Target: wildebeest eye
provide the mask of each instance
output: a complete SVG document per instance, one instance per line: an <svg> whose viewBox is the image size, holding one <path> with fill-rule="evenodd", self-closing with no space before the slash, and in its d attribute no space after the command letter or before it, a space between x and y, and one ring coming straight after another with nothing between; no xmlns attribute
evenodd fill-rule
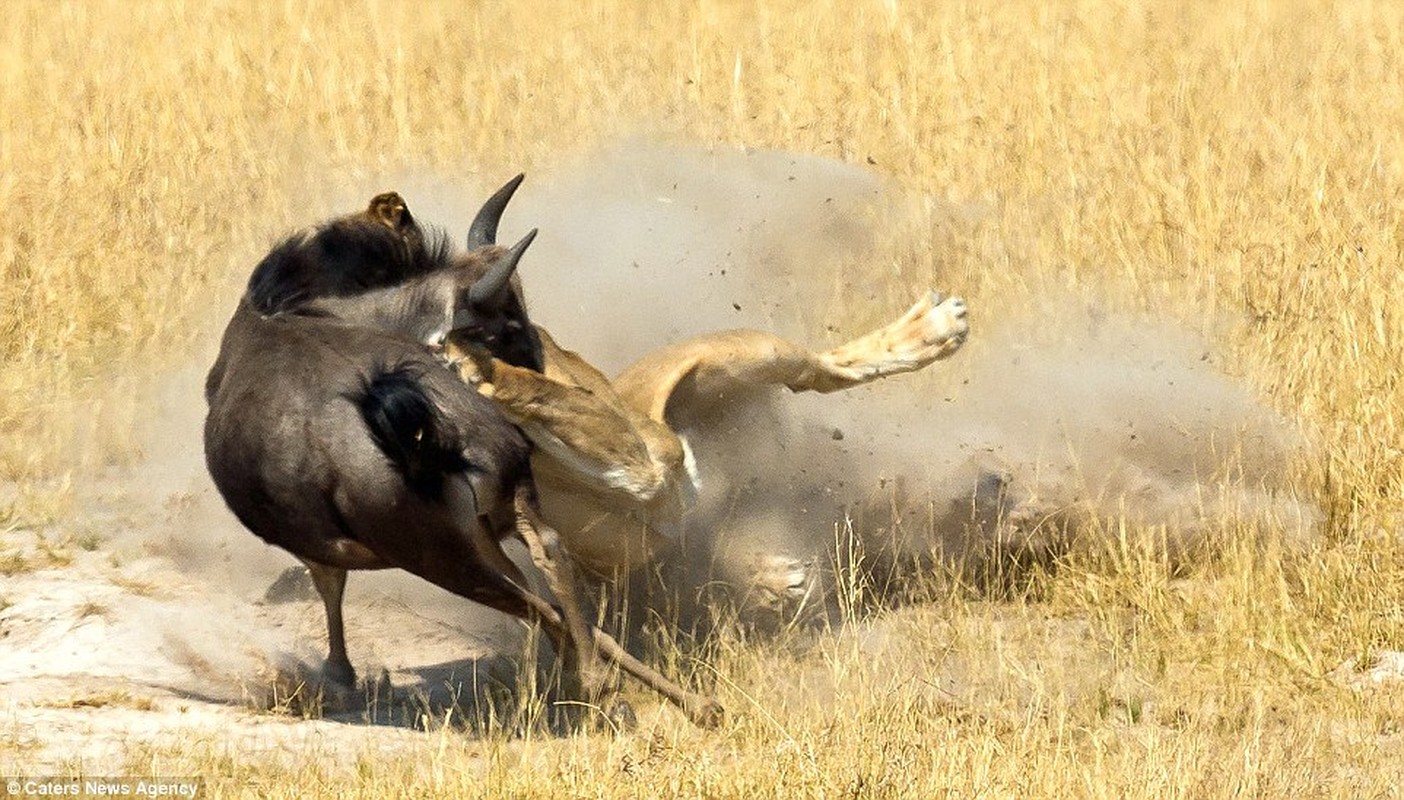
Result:
<svg viewBox="0 0 1404 800"><path fill-rule="evenodd" d="M519 322L515 320L508 320L505 325L506 330L512 332L519 332L523 329L523 325Z"/></svg>

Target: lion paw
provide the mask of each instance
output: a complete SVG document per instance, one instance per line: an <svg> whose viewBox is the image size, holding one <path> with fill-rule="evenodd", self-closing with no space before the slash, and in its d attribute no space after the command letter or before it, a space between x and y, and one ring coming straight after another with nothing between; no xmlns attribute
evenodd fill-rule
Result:
<svg viewBox="0 0 1404 800"><path fill-rule="evenodd" d="M969 332L969 325L966 302L956 295L942 300L940 294L933 290L923 302L931 307L920 317L921 329L920 336L921 348L927 352L914 360L924 361L943 358L955 352L965 341Z"/></svg>
<svg viewBox="0 0 1404 800"><path fill-rule="evenodd" d="M818 576L812 561L804 561L784 555L759 553L752 556L749 569L740 586L744 594L744 606L751 611L780 615L785 618L793 617L801 611L812 596L817 586Z"/></svg>

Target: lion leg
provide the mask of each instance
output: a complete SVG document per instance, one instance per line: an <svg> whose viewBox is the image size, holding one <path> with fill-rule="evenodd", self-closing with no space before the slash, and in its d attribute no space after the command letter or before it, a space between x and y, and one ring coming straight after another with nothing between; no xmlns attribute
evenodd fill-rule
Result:
<svg viewBox="0 0 1404 800"><path fill-rule="evenodd" d="M545 577L549 588L559 603L566 633L571 639L576 661L575 666L587 698L592 702L596 702L607 688L610 681L591 634L589 625L580 609L571 566L561 555L558 533L544 522L533 507L526 490L519 488L514 501L516 516L516 533L527 546L533 561Z"/></svg>
<svg viewBox="0 0 1404 800"><path fill-rule="evenodd" d="M571 483L596 492L622 493L643 504L668 493L685 474L683 444L668 427L633 410L616 395L606 378L576 354L559 348L545 331L540 331L547 367L545 374L507 364L498 360L469 357L456 362L460 377L491 398L532 441L537 453L545 457L546 470Z"/></svg>
<svg viewBox="0 0 1404 800"><path fill-rule="evenodd" d="M626 369L615 381L615 390L624 401L653 420L666 421L669 402L686 380L688 393L700 399L724 397L737 388L783 387L795 392L834 392L892 375L915 371L955 352L964 342L969 329L964 301L956 297L942 299L935 291L926 293L900 319L827 352L817 354L777 336L753 330L726 331L690 339L655 351Z"/></svg>
<svg viewBox="0 0 1404 800"><path fill-rule="evenodd" d="M830 392L892 375L915 371L952 354L964 343L969 327L965 302L959 297L941 298L938 292L932 291L921 297L899 320L817 356L824 369L801 388L789 387L796 391L808 390Z"/></svg>
<svg viewBox="0 0 1404 800"><path fill-rule="evenodd" d="M681 708L691 721L704 728L714 728L724 720L724 710L715 700L685 689L631 655L609 635L586 622L576 606L573 583L568 576L570 565L561 555L554 532L537 518L533 519L519 515L518 530L561 603L560 611L527 592L521 594L538 617L549 628L564 628L579 649L579 662L610 663L631 675Z"/></svg>

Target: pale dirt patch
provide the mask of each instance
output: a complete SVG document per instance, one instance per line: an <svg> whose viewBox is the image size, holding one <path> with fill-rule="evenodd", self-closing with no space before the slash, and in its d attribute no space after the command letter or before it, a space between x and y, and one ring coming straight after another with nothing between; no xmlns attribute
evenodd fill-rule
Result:
<svg viewBox="0 0 1404 800"><path fill-rule="evenodd" d="M1332 673L1332 678L1356 691L1366 691L1376 689L1397 689L1404 686L1404 651L1384 650L1373 654L1371 658L1363 664L1356 659L1350 659L1338 666Z"/></svg>
<svg viewBox="0 0 1404 800"><path fill-rule="evenodd" d="M205 739L237 753L319 752L339 761L416 740L415 728L438 725L448 707L470 708L497 700L517 682L516 655L523 652L523 625L399 573L356 573L347 595L347 634L355 665L373 697L368 710L364 698L345 698L325 710L326 719L303 718L316 712L288 699L301 681L314 678L325 649L325 621L320 601L312 598L265 604L263 592L294 560L244 532L226 511L202 474L163 499L160 484L139 471L88 487L84 510L69 524L104 529L104 544L91 552L69 547L69 564L15 573L0 584L0 765L35 774L36 770L80 767L91 775L120 768L133 746L160 747ZM38 537L9 533L6 539L33 550Z"/></svg>

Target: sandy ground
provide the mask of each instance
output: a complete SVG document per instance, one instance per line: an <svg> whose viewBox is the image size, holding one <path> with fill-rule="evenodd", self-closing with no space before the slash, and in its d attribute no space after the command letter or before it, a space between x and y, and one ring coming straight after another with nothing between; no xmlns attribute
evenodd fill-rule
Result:
<svg viewBox="0 0 1404 800"><path fill-rule="evenodd" d="M319 665L325 641L323 612L317 599L294 592L272 603L265 595L293 561L244 532L223 508L203 473L188 473L179 481L152 466L111 475L80 492L83 509L44 534L11 530L6 540L22 543L26 567L0 581L0 775L73 772L117 774L144 766L140 754L209 742L212 750L257 760L313 759L329 768L352 768L359 758L422 749L452 707L459 719L485 707L503 708L513 689L539 672L522 668L526 627L399 573L354 573L347 599L348 638L355 666L366 681L361 694L330 699L321 711L300 703L294 691ZM1037 676L1069 697L1137 681L1109 656L1085 621L1012 614L995 603L980 623L990 640L1006 643L987 652L954 646L940 664L904 665L912 635L947 641L977 641L939 618L916 609L883 615L816 640L892 664L892 674L923 672L931 689L955 702L1002 697L1018 641L1036 642ZM1363 692L1398 683L1404 675L1404 654L1383 653L1369 663L1343 663L1332 679ZM791 674L786 689L818 704L842 689L817 665L815 675ZM640 714L670 713L650 699Z"/></svg>
<svg viewBox="0 0 1404 800"><path fill-rule="evenodd" d="M240 529L202 474L189 479L189 485L175 488L139 471L105 480L83 511L43 534L12 530L6 540L22 543L26 568L0 582L0 753L21 753L23 771L80 766L91 774L119 768L134 744L155 745L213 737L245 754L316 750L344 757L410 742L427 719L431 728L448 707L470 708L499 700L517 681L526 627L398 572L353 574L346 602L348 643L367 696L335 697L318 713L298 701L310 691L325 648L325 621L320 601L304 592L271 603L264 594L294 560Z"/></svg>

